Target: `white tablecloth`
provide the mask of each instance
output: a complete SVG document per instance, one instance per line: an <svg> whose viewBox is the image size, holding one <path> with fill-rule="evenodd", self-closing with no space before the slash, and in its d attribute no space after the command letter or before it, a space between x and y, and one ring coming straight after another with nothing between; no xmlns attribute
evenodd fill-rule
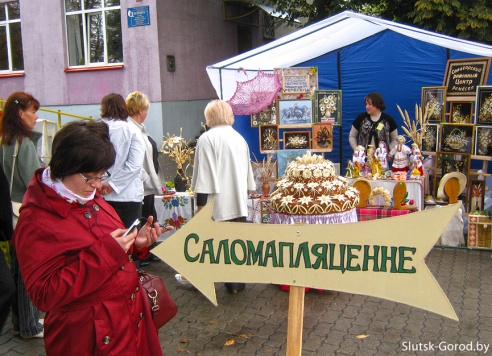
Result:
<svg viewBox="0 0 492 356"><path fill-rule="evenodd" d="M193 195L188 193L176 193L175 195L169 196L155 196L154 202L157 214L157 217L160 224L171 225L178 229L193 217L192 209L194 209L196 214L196 207L194 203ZM174 229L163 234L159 237L158 241L162 241L174 233Z"/></svg>
<svg viewBox="0 0 492 356"><path fill-rule="evenodd" d="M436 245L457 246L464 246L465 244L464 234L463 205L461 201L457 201L459 205L460 203L460 207L447 226L443 232L440 238L436 243ZM439 208L442 206L436 205L425 206L425 210Z"/></svg>

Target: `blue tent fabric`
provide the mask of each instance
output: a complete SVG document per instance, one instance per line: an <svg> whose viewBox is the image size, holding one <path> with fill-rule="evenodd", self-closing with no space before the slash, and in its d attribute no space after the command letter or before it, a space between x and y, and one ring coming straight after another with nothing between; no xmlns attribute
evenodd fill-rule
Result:
<svg viewBox="0 0 492 356"><path fill-rule="evenodd" d="M327 90L342 89L342 127L334 127L334 150L330 153L325 153L325 157L340 164L343 175L346 162L352 157L352 150L348 142L348 135L353 121L357 115L365 111L364 98L369 92L376 91L381 93L386 103L385 112L393 116L397 123L399 133L403 133L402 127L403 121L397 109L397 103L403 110L407 110L411 118L415 118L415 104L420 105L422 87L443 85L446 67L448 59L456 59L484 57L480 54L463 52L402 34L396 31L386 29L375 34L318 56L292 65L292 67L317 67L319 88ZM237 116L235 127L246 139L258 160L263 157L259 152L258 128L251 128L249 116ZM492 57L492 47L476 43L478 51L486 50ZM492 83L492 70L486 84ZM414 29L417 33L424 30ZM470 48L470 41L465 44ZM464 40L456 39L458 43ZM448 42L450 37L445 36Z"/></svg>

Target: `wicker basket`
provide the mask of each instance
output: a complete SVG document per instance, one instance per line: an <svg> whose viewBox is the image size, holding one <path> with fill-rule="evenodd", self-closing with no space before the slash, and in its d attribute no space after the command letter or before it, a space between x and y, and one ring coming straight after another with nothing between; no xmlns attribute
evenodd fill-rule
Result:
<svg viewBox="0 0 492 356"><path fill-rule="evenodd" d="M470 248L492 248L491 242L492 238L492 219L490 219L486 216L482 215L475 215L469 214L468 234L467 245Z"/></svg>
<svg viewBox="0 0 492 356"><path fill-rule="evenodd" d="M459 150L460 149L466 145L466 138L462 138L462 133L459 129L455 128L451 132L444 140L447 146L448 146L455 150Z"/></svg>

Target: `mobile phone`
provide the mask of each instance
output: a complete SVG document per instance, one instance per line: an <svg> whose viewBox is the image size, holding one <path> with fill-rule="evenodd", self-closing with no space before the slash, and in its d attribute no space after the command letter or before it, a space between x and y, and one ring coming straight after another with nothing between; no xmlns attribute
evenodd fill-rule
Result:
<svg viewBox="0 0 492 356"><path fill-rule="evenodd" d="M125 236L128 235L136 226L137 228L140 223L140 219L138 217L132 224L125 232L122 236Z"/></svg>

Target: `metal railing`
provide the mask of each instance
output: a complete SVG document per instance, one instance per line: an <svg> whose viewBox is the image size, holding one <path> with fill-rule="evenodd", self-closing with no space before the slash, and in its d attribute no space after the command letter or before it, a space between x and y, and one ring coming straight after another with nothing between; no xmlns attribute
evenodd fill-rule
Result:
<svg viewBox="0 0 492 356"><path fill-rule="evenodd" d="M67 113L63 112L60 110L53 110L40 107L39 110L44 112L51 113L57 115L57 123L59 128L63 127L61 117L62 119L62 116L74 118L84 120L90 121L95 120L90 116L84 116ZM6 100L0 99L0 110L2 110L3 111Z"/></svg>

